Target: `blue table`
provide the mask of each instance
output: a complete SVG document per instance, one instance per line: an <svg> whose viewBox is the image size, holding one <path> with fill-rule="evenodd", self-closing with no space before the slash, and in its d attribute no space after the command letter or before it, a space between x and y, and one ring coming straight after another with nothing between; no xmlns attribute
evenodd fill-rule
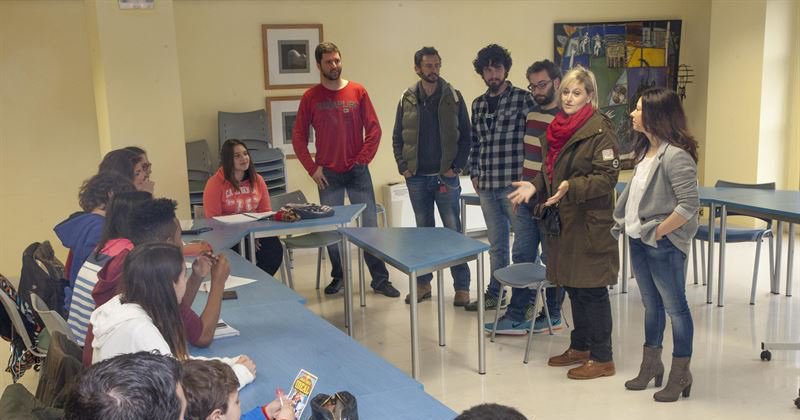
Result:
<svg viewBox="0 0 800 420"><path fill-rule="evenodd" d="M211 227L213 230L197 235L183 235L183 241L204 240L209 242L213 249L217 251L230 248L238 244L243 253L245 237L250 241L250 261L255 263L255 238L303 234L315 232L335 230L339 227L343 227L359 219L366 206L365 204L351 204L353 205L334 206L334 216L316 219L306 219L295 222L285 222L270 220L263 220L243 223L231 224L222 223L214 219L198 219L194 220L193 228ZM353 333L352 322L352 311L345 308L345 324L350 335ZM288 270L289 259L287 250L284 250L284 263L281 270ZM363 274L363 258L359 251L359 269ZM364 291L362 287L361 293L363 302ZM352 304L345 299L345 305ZM349 292L347 285L344 292ZM282 277L286 280L285 272Z"/></svg>
<svg viewBox="0 0 800 420"><path fill-rule="evenodd" d="M419 275L436 272L438 289L439 341L440 346L444 346L444 332L443 269L477 259L478 297L478 329L479 353L478 370L480 374L485 374L485 338L483 333L484 315L483 291L484 287L483 253L489 249L489 245L467 237L460 233L446 228L427 228L340 228L343 238L344 253L349 255L349 243L353 243L359 248L405 273L409 276L411 319L412 374L415 379L419 376L419 349L417 299L417 279ZM345 271L345 291L352 282L352 274L349 265ZM362 291L364 288L363 272L359 280ZM352 300L352 294L345 293L345 300ZM352 311L352 302L345 306Z"/></svg>

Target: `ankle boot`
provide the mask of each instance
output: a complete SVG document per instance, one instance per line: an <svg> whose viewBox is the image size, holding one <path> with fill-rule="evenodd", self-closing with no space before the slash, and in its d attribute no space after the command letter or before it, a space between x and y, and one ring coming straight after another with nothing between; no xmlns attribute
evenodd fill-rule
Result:
<svg viewBox="0 0 800 420"><path fill-rule="evenodd" d="M661 402L673 402L677 400L681 394L684 398L689 397L693 380L691 373L689 369L691 357L683 357L681 358L673 357L667 385L660 391L654 393L654 400Z"/></svg>
<svg viewBox="0 0 800 420"><path fill-rule="evenodd" d="M662 348L658 348L643 346L643 358L637 378L635 378L625 382L625 387L630 390L644 390L652 379L655 378L655 387L661 387L664 373L664 366L661 360Z"/></svg>

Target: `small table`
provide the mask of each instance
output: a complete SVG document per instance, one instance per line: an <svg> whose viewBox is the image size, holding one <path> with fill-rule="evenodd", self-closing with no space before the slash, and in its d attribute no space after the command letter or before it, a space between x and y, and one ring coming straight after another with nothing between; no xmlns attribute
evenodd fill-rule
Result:
<svg viewBox="0 0 800 420"><path fill-rule="evenodd" d="M412 376L416 379L419 375L419 348L417 294L417 279L419 275L436 272L437 276L439 303L439 344L444 347L444 312L442 296L444 288L442 271L446 268L477 259L478 297L478 370L481 375L485 373L484 303L484 280L483 253L489 249L489 245L467 237L460 233L446 228L425 228L341 228L337 230L343 235L343 246L345 253L349 254L349 242L353 244L409 276L412 367ZM348 264L345 274L345 290L351 290L352 274ZM345 293L346 309L352 311L352 294ZM363 293L364 287L363 272L359 279ZM347 319L352 319L352 313L347 315Z"/></svg>

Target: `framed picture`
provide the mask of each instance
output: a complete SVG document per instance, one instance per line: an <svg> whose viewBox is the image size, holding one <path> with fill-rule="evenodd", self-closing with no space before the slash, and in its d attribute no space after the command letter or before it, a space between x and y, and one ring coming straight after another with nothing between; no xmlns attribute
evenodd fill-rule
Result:
<svg viewBox="0 0 800 420"><path fill-rule="evenodd" d="M292 135L301 98L300 96L290 96L286 97L266 97L266 109L268 116L268 124L273 147L281 149L287 158L294 158L295 154L292 144ZM316 151L315 148L315 139L313 127L309 127L309 142L308 147L313 157Z"/></svg>
<svg viewBox="0 0 800 420"><path fill-rule="evenodd" d="M554 23L554 61L564 73L579 64L595 73L598 89L598 110L608 116L614 124L620 144L621 169L633 169L633 133L629 114L635 107L641 93L648 88L656 86L678 90L677 82L682 24L682 20L640 20L630 21L578 23Z"/></svg>
<svg viewBox="0 0 800 420"><path fill-rule="evenodd" d="M323 38L322 24L304 24L278 25L264 24L262 28L262 35L265 83L265 89L283 89L306 88L319 83L320 77L314 57L314 50Z"/></svg>

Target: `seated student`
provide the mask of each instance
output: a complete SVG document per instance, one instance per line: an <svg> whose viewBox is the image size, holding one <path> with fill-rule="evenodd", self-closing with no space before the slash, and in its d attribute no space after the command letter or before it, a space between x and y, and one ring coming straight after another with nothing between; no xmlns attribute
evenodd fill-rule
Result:
<svg viewBox="0 0 800 420"><path fill-rule="evenodd" d="M134 247L125 261L120 293L94 311L90 319L93 328L92 357L93 364L120 354L157 350L162 354L169 354L182 361L189 358L186 336L178 304L186 293L187 281L181 249L176 245L160 242L151 242ZM232 367L242 387L255 379L255 365L245 355L234 358L219 359Z"/></svg>
<svg viewBox="0 0 800 420"><path fill-rule="evenodd" d="M208 181L204 189L203 200L204 211L207 218L218 216L250 212L265 212L271 210L269 195L266 184L261 176L255 170L246 147L240 140L230 139L223 144L221 151L221 167ZM277 237L269 237L256 240L256 252L257 266L271 275L275 274L280 267L283 256L283 248Z"/></svg>
<svg viewBox="0 0 800 420"><path fill-rule="evenodd" d="M97 280L97 274L108 260L122 252L133 248L133 244L130 240L129 218L133 206L138 203L153 198L149 192L138 191L115 194L111 199L107 210L102 234L97 246L81 267L75 281L68 317L68 324L75 336L79 345L83 346L89 322L89 318L96 305L91 295Z"/></svg>
<svg viewBox="0 0 800 420"><path fill-rule="evenodd" d="M469 409L464 411L461 415L457 416L454 420L527 420L526 417L514 408L492 403L486 403L474 406Z"/></svg>
<svg viewBox="0 0 800 420"><path fill-rule="evenodd" d="M227 364L214 360L188 360L183 362L183 373L182 382L187 403L184 419L190 420L295 420L293 404L284 397L275 400L264 406L259 406L242 415L239 398L239 384L233 370Z"/></svg>
<svg viewBox="0 0 800 420"><path fill-rule="evenodd" d="M111 171L116 172L124 176L132 182L136 186L137 190L153 193L154 189L154 182L150 179L151 167L144 150L137 147L128 147L126 148L113 150L105 155L98 168L98 172L107 172Z"/></svg>
<svg viewBox="0 0 800 420"><path fill-rule="evenodd" d="M79 194L79 204L83 211L75 213L54 227L54 231L64 246L70 250L65 271L69 285L65 292L65 308L69 308L71 299L72 289L79 270L85 261L96 247L101 235L104 223L107 204L113 195L134 190L133 184L127 179L119 174L106 172L95 175L82 184Z"/></svg>
<svg viewBox="0 0 800 420"><path fill-rule="evenodd" d="M94 365L85 372L65 401L64 420L105 420L109 419L130 420L146 419L151 420L183 420L186 407L186 401L181 383L182 367L180 362L171 357L147 352L140 352L116 356Z"/></svg>
<svg viewBox="0 0 800 420"><path fill-rule="evenodd" d="M216 255L204 254L195 259L184 297L180 305L180 311L188 342L195 346L206 347L212 342L219 317L224 286L230 271L228 260L224 255ZM176 202L165 198L145 200L135 206L130 215L130 240L136 246L149 242L168 242L181 247L180 227L175 215ZM118 287L121 282L125 260L130 251L124 249L115 257L109 260L98 274L98 281L92 293L92 297L97 308L118 294ZM207 303L200 317L191 308L202 279L210 273L211 283ZM91 347L93 336L91 324L85 339L83 362L85 366L91 365L92 357Z"/></svg>

